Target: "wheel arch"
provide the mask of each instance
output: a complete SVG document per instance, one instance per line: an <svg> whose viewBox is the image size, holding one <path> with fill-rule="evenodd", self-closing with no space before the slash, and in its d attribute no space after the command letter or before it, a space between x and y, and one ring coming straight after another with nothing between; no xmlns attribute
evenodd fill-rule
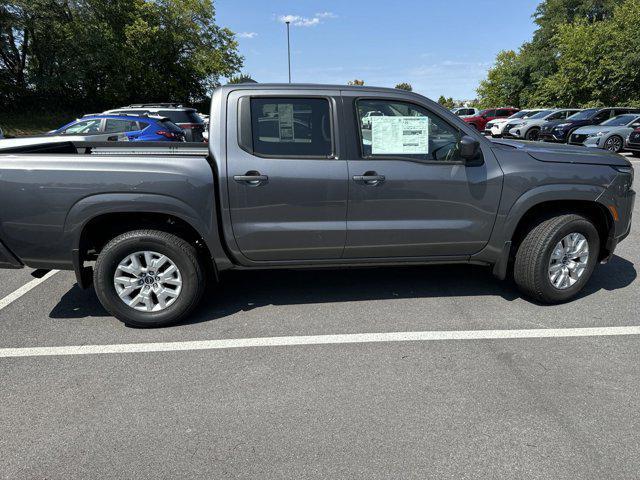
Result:
<svg viewBox="0 0 640 480"><path fill-rule="evenodd" d="M505 278L511 261L524 235L534 224L552 216L569 213L575 213L580 214L590 219L596 227L600 236L600 250L598 259L601 260L609 255L608 247L609 241L614 231L614 219L607 206L597 200L604 191L603 187L592 185L559 185L541 186L526 193L518 199L494 231L490 244L482 256L478 255L478 259L488 256L493 256L493 274L500 278Z"/></svg>
<svg viewBox="0 0 640 480"><path fill-rule="evenodd" d="M121 233L142 228L153 228L171 233L177 234L195 245L206 259L213 274L217 275L219 258L224 264L226 257L218 233L214 215L209 219L202 218L191 206L180 200L169 196L153 194L100 194L82 199L71 208L65 220L64 233L68 243L72 246L72 261L78 283L83 289L90 285L92 272L91 267L84 267L85 262L93 260L102 247L110 240Z"/></svg>

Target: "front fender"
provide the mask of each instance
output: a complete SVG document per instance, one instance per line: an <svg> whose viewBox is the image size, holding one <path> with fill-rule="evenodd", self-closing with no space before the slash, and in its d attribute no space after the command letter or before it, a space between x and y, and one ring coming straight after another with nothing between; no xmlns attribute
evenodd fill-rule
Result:
<svg viewBox="0 0 640 480"><path fill-rule="evenodd" d="M501 205L500 212L497 217L495 226L487 246L481 251L472 257L472 260L494 264L494 274L501 278L505 277L510 251L512 238L520 221L529 210L542 203L553 201L585 201L596 202L605 190L602 186L583 184L550 184L536 187L526 191L509 207Z"/></svg>

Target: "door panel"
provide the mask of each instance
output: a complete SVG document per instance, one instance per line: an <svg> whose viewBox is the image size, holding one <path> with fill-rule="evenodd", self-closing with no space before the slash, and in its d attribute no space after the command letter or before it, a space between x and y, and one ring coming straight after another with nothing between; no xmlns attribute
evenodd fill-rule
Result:
<svg viewBox="0 0 640 480"><path fill-rule="evenodd" d="M434 158L435 152L446 146L453 131L458 139L461 132L428 109L428 105L417 105L430 122L429 139L429 155L399 155L395 158L375 156L368 158L362 158L375 150L366 144L374 132L358 131L360 123L357 117L363 115L362 102L355 102L351 92L345 90L343 94L345 107L345 123L355 127L350 134L348 167L350 181L345 258L384 257L424 257L450 255L471 255L482 249L489 240L497 212L502 186L502 172L490 148L482 147L483 160L472 166L456 160L454 147L452 155ZM357 176L366 175L372 178L384 179L376 182L363 182ZM405 111L402 115L413 115L406 118L418 115L416 111ZM407 100L403 98L386 98L391 102Z"/></svg>
<svg viewBox="0 0 640 480"><path fill-rule="evenodd" d="M325 92L330 114L326 122L302 102L294 103L293 109L272 91L252 94L260 97L260 104L247 102L241 93L229 95L230 102L238 102L242 106L240 116L246 115L246 108L256 110L256 104L267 113L259 118L253 115L250 123L247 119L229 119L227 168L228 174L227 181L231 219L235 241L242 255L253 261L271 261L329 259L339 258L342 254L346 239L346 221L348 186L346 161L337 159L331 152L324 158L312 158L308 153L318 134L326 139L326 134L331 136L333 153L339 152L338 140L333 132L337 131L336 99L340 99L338 92ZM243 148L238 143L238 133L251 123L255 138ZM255 150L245 151L253 145L270 153L266 156ZM305 91L300 91L296 96L305 99ZM297 150L304 151L305 155L295 156ZM277 157L279 150L285 152L284 156ZM317 91L308 96L318 97ZM286 142L282 149L278 142ZM296 146L294 141L306 144Z"/></svg>
<svg viewBox="0 0 640 480"><path fill-rule="evenodd" d="M385 177L385 181L375 187L352 181L350 190L345 257L365 257L463 255L476 253L487 243L494 223L500 196L502 179L498 171L487 168L486 162L483 166L467 167L461 164L428 164L399 160L349 160L349 177L371 171Z"/></svg>

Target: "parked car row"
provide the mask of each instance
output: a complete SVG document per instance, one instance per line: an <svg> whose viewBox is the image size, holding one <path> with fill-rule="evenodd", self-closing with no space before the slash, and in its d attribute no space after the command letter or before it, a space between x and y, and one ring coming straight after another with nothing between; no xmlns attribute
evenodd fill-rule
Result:
<svg viewBox="0 0 640 480"><path fill-rule="evenodd" d="M618 153L627 150L636 153L640 148L636 149L635 144L631 137L640 127L640 108L624 107L608 107L606 108L572 109L559 108L524 110L518 111L507 117L502 117L498 114L505 114L507 109L490 109L482 111L477 117L469 117L462 119L479 130L495 138L510 138L531 141L541 141L585 146L591 148L599 148Z"/></svg>
<svg viewBox="0 0 640 480"><path fill-rule="evenodd" d="M51 140L61 139L68 140L73 137L73 141L93 141L168 142L201 142L206 141L205 134L206 127L205 122L194 108L187 108L177 104L160 103L156 104L136 104L99 113L88 114L46 134ZM15 146L31 143L35 137L10 140ZM1 130L0 138L3 138Z"/></svg>

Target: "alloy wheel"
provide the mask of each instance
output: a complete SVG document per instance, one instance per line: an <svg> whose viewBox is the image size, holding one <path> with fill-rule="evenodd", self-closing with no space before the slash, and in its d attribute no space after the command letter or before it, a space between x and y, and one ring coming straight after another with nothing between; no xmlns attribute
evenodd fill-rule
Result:
<svg viewBox="0 0 640 480"><path fill-rule="evenodd" d="M152 251L139 251L126 256L118 265L115 272L113 281L116 292L119 297L127 306L143 312L155 312L164 310L173 304L177 299L182 289L182 277L180 271L174 262L168 256Z"/></svg>
<svg viewBox="0 0 640 480"><path fill-rule="evenodd" d="M567 289L575 284L580 278L586 270L589 259L589 246L586 237L580 233L574 232L566 236L558 242L552 252L548 268L548 276L549 280L554 287L561 290Z"/></svg>

